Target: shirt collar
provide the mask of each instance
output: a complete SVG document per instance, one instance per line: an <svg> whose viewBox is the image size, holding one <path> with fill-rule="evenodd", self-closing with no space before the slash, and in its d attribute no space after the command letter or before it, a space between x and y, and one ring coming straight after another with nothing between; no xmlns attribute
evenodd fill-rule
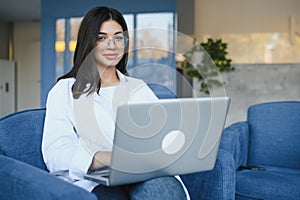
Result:
<svg viewBox="0 0 300 200"><path fill-rule="evenodd" d="M121 83L122 82L126 82L127 80L126 76L117 69L116 69L118 77L119 77Z"/></svg>

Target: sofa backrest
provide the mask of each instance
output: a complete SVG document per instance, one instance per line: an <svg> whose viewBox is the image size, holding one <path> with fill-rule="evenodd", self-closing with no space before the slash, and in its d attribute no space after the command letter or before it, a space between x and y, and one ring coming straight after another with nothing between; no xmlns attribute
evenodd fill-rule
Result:
<svg viewBox="0 0 300 200"><path fill-rule="evenodd" d="M261 166L271 166L295 168L300 169L300 101L287 101L285 102L273 102L260 104L252 106L248 109L249 138L249 146L248 165Z"/></svg>
<svg viewBox="0 0 300 200"><path fill-rule="evenodd" d="M37 167L46 171L46 167L43 161L41 149L41 146L43 130L45 114L45 109L31 109L33 110L28 110L17 112L7 116L0 119L0 152L5 155L27 163Z"/></svg>

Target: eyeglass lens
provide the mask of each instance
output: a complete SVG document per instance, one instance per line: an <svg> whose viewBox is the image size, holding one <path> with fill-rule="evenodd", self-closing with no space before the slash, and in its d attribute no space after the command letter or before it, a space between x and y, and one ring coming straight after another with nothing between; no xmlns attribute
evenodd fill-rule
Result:
<svg viewBox="0 0 300 200"><path fill-rule="evenodd" d="M104 45L106 46L110 44L111 40L115 46L119 48L122 48L126 46L128 42L128 38L124 36L115 36L110 39L111 38L98 37L98 41Z"/></svg>

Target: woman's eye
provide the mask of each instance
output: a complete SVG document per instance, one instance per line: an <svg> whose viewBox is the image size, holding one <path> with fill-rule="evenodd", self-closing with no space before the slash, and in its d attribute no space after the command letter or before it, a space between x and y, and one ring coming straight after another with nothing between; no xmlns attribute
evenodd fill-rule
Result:
<svg viewBox="0 0 300 200"><path fill-rule="evenodd" d="M121 36L116 36L115 39L117 41L123 41L123 38L125 37Z"/></svg>
<svg viewBox="0 0 300 200"><path fill-rule="evenodd" d="M101 42L101 41L105 41L107 39L103 36L99 36L98 35L97 40Z"/></svg>

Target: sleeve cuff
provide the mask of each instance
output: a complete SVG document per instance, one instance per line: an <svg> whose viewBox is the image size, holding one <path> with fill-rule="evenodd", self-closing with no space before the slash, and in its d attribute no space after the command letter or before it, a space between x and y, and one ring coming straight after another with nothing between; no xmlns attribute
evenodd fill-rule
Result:
<svg viewBox="0 0 300 200"><path fill-rule="evenodd" d="M69 176L74 179L76 180L81 179L83 179L83 177L87 172L92 162L93 158L95 154L98 150L94 148L89 148L85 145L83 144L79 144L78 148L75 152L70 165L69 172Z"/></svg>

